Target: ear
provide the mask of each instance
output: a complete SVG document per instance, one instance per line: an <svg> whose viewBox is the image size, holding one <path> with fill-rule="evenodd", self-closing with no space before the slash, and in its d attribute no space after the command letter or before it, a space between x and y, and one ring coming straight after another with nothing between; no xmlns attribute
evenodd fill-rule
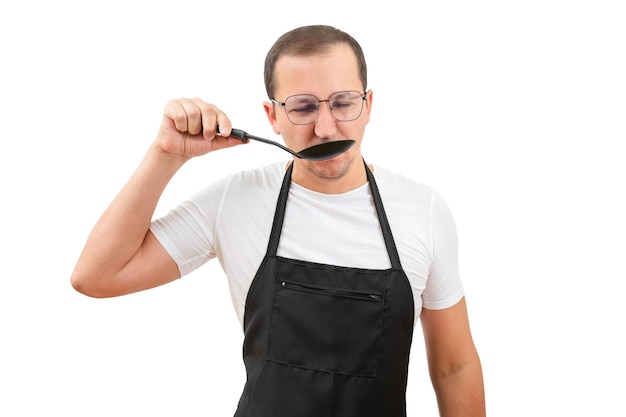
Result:
<svg viewBox="0 0 626 417"><path fill-rule="evenodd" d="M277 119L275 111L275 107L273 103L269 102L263 102L263 106L267 116L269 122L272 128L276 134L280 134L280 128L279 128Z"/></svg>
<svg viewBox="0 0 626 417"><path fill-rule="evenodd" d="M368 117L368 120L371 112L371 111L373 100L373 92L371 89L366 92L366 106L365 110Z"/></svg>

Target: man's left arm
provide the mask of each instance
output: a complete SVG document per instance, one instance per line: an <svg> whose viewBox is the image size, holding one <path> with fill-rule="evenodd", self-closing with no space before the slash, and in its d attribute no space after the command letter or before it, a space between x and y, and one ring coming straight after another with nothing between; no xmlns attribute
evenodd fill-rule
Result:
<svg viewBox="0 0 626 417"><path fill-rule="evenodd" d="M420 316L426 347L430 377L436 394L441 417L486 417L485 396L481 362L471 335L465 297L453 306L440 310L423 309Z"/></svg>

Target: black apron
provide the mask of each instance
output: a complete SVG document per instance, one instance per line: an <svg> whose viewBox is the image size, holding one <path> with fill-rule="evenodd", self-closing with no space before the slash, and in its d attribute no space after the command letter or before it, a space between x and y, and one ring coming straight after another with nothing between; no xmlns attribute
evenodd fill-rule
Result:
<svg viewBox="0 0 626 417"><path fill-rule="evenodd" d="M365 166L369 183L391 264L391 269L375 270L328 265L279 257L277 252L285 211L293 164L291 164L285 175L279 197L267 251L248 292L244 317L244 334L243 355L247 379L235 417L406 417L406 390L409 356L414 324L414 299L408 279L401 267L399 258L378 190L371 171Z"/></svg>

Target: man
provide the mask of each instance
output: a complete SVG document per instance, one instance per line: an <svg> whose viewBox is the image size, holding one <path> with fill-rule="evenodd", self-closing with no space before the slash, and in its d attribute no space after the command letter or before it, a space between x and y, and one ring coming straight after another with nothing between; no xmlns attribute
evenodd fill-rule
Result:
<svg viewBox="0 0 626 417"><path fill-rule="evenodd" d="M152 220L157 201L173 175L191 158L243 143L231 135L231 121L220 109L197 98L173 100L166 105L160 131L139 167L93 228L73 274L71 284L79 291L93 297L112 297L152 288L177 279L217 256L228 278L234 305L245 332L244 351L247 379L235 416L277 417L320 416L396 417L406 415L405 399L409 354L416 319L421 319L430 372L442 416L485 416L481 364L471 336L457 261L457 239L453 219L443 199L431 189L378 167L366 164L360 148L373 103L373 92L367 89L366 63L360 46L350 35L329 26L306 26L280 36L265 58L265 81L269 100L263 105L272 128L295 151L328 141L352 139L357 143L341 155L320 162L298 159L242 172L217 181L161 219Z"/></svg>

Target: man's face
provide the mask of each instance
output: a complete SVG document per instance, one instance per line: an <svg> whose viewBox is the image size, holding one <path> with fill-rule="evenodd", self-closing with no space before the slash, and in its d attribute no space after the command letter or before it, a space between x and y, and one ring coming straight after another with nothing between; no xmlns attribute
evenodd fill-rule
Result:
<svg viewBox="0 0 626 417"><path fill-rule="evenodd" d="M367 98L363 103L363 110L357 119L347 122L338 122L332 115L326 102L320 103L319 114L313 123L305 125L296 125L289 121L284 107L265 102L266 112L275 132L281 134L286 145L290 148L297 151L323 142L347 139L352 139L357 142L350 150L332 160L315 162L298 160L296 162L315 172L318 177L336 179L342 176L354 160L361 159L360 148L366 126L369 121L371 105L371 93L367 93ZM364 93L355 56L349 46L339 43L323 54L307 56L283 56L277 61L274 76L276 81L275 100L283 102L290 96L301 94L312 94L320 100L326 100L336 92L352 90Z"/></svg>

